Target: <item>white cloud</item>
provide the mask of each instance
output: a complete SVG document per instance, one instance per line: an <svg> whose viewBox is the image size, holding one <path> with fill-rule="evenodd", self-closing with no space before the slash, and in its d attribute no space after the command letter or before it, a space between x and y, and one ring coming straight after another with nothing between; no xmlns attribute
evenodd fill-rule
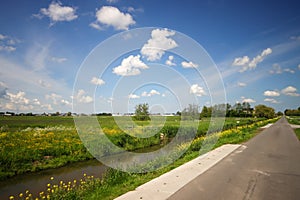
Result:
<svg viewBox="0 0 300 200"><path fill-rule="evenodd" d="M40 9L40 14L45 16L49 17L51 21L51 25L52 25L56 22L61 21L71 21L77 18L78 17L76 14L76 9L72 7L66 6L61 6L63 5L59 2L57 2L53 1L49 6L48 8L44 8ZM38 15L37 17L42 17Z"/></svg>
<svg viewBox="0 0 300 200"><path fill-rule="evenodd" d="M119 1L117 0L106 0L108 4L109 3L117 3Z"/></svg>
<svg viewBox="0 0 300 200"><path fill-rule="evenodd" d="M19 92L15 94L7 92L7 94L6 94L9 101L14 104L29 104L29 99L24 96L26 95L25 92L21 91L19 91Z"/></svg>
<svg viewBox="0 0 300 200"><path fill-rule="evenodd" d="M300 71L300 65L299 63L298 68Z"/></svg>
<svg viewBox="0 0 300 200"><path fill-rule="evenodd" d="M168 58L168 60L166 60L165 64L169 66L176 66L176 64L172 61L174 60L174 56L170 55Z"/></svg>
<svg viewBox="0 0 300 200"><path fill-rule="evenodd" d="M243 66L249 63L250 60L248 56L242 56L244 57L235 58L232 65L237 66Z"/></svg>
<svg viewBox="0 0 300 200"><path fill-rule="evenodd" d="M248 84L241 82L239 82L237 83L239 87L244 87Z"/></svg>
<svg viewBox="0 0 300 200"><path fill-rule="evenodd" d="M176 42L172 39L170 37L176 34L175 33L174 31L170 31L166 29L156 29L151 32L151 37L147 42L142 48L141 50L141 54L146 57L148 61L153 61L158 60L164 55L165 51L172 49L178 46Z"/></svg>
<svg viewBox="0 0 300 200"><path fill-rule="evenodd" d="M53 62L59 63L63 63L63 62L67 61L67 58L51 57L50 60Z"/></svg>
<svg viewBox="0 0 300 200"><path fill-rule="evenodd" d="M140 98L140 96L133 94L131 94L127 97L130 99L136 99Z"/></svg>
<svg viewBox="0 0 300 200"><path fill-rule="evenodd" d="M197 84L193 84L190 88L190 92L191 94L195 94L197 96L201 96L206 95L206 93L202 87L201 87Z"/></svg>
<svg viewBox="0 0 300 200"><path fill-rule="evenodd" d="M242 103L245 103L243 102L248 103L253 103L257 102L253 99L249 98L241 97L242 99Z"/></svg>
<svg viewBox="0 0 300 200"><path fill-rule="evenodd" d="M114 73L121 76L132 76L140 74L142 72L139 70L144 69L148 69L149 67L144 63L140 60L140 55L135 56L131 55L128 57L123 59L121 63L122 64L114 68L113 69L113 73Z"/></svg>
<svg viewBox="0 0 300 200"><path fill-rule="evenodd" d="M98 86L105 84L105 81L96 77L93 77L90 82L95 85L100 85Z"/></svg>
<svg viewBox="0 0 300 200"><path fill-rule="evenodd" d="M267 98L263 100L266 102L268 102L276 104L279 103L278 101L272 98Z"/></svg>
<svg viewBox="0 0 300 200"><path fill-rule="evenodd" d="M45 95L45 99L48 100L52 100L52 102L54 105L58 105L59 100L63 97L62 96L55 93L53 93Z"/></svg>
<svg viewBox="0 0 300 200"><path fill-rule="evenodd" d="M90 26L97 29L102 30L102 28L100 24L107 26L111 26L115 28L117 30L128 30L130 25L134 25L136 23L135 22L132 17L129 13L125 13L121 12L118 8L111 6L102 6L96 13L96 21L90 24Z"/></svg>
<svg viewBox="0 0 300 200"><path fill-rule="evenodd" d="M190 61L190 62L183 61L181 64L183 68L197 68L198 66L198 64L196 64Z"/></svg>
<svg viewBox="0 0 300 200"><path fill-rule="evenodd" d="M45 81L40 79L41 80L38 80L39 85L46 88L50 88L51 86L51 84L50 84Z"/></svg>
<svg viewBox="0 0 300 200"><path fill-rule="evenodd" d="M34 105L41 105L40 101L39 100L35 98L35 99L32 100Z"/></svg>
<svg viewBox="0 0 300 200"><path fill-rule="evenodd" d="M264 96L272 97L279 96L280 96L280 93L276 91L272 91L268 90L264 92Z"/></svg>
<svg viewBox="0 0 300 200"><path fill-rule="evenodd" d="M278 63L274 63L276 64L273 64L273 69L268 72L271 74L282 74L283 72L287 72L293 74L295 73L295 71L289 68L282 69L280 65Z"/></svg>
<svg viewBox="0 0 300 200"><path fill-rule="evenodd" d="M63 99L60 101L62 105L71 106L72 105L71 102L70 102L67 100Z"/></svg>
<svg viewBox="0 0 300 200"><path fill-rule="evenodd" d="M12 46L4 45L5 46L1 45L0 47L0 51L12 52L16 50L16 48Z"/></svg>
<svg viewBox="0 0 300 200"><path fill-rule="evenodd" d="M255 57L250 61L250 58L247 56L246 56L235 58L232 64L233 66L237 66L242 67L240 70L240 72L243 72L248 70L255 69L258 63L261 63L265 58L267 56L272 53L272 49L270 48L266 48L268 49L263 50L261 54L260 54Z"/></svg>
<svg viewBox="0 0 300 200"><path fill-rule="evenodd" d="M105 29L98 24L99 23L93 22L89 24L92 28L94 28L98 30L103 30Z"/></svg>
<svg viewBox="0 0 300 200"><path fill-rule="evenodd" d="M0 34L0 40L3 40L7 38L8 37L2 34Z"/></svg>
<svg viewBox="0 0 300 200"><path fill-rule="evenodd" d="M1 40L0 47L0 51L11 52L16 51L16 47L14 46L18 43L20 43L20 40L12 38L12 37L6 35L0 34L0 42Z"/></svg>
<svg viewBox="0 0 300 200"><path fill-rule="evenodd" d="M299 92L298 94L297 91L297 89L295 87L291 86L287 86L287 87L281 90L281 91L284 95L291 96L300 96Z"/></svg>
<svg viewBox="0 0 300 200"><path fill-rule="evenodd" d="M82 89L78 90L78 91L75 97L76 100L81 103L89 103L93 102L93 98L91 96L85 95L86 92Z"/></svg>
<svg viewBox="0 0 300 200"><path fill-rule="evenodd" d="M160 95L160 93L156 90L153 89L149 92L144 91L141 95L141 96L146 97L150 97L156 95Z"/></svg>

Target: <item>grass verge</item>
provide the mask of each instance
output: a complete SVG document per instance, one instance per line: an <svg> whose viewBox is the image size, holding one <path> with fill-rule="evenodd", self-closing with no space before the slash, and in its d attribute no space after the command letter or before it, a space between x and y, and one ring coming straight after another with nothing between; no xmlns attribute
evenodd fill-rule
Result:
<svg viewBox="0 0 300 200"><path fill-rule="evenodd" d="M299 128L294 130L296 135L298 138L299 141L300 139L300 129Z"/></svg>

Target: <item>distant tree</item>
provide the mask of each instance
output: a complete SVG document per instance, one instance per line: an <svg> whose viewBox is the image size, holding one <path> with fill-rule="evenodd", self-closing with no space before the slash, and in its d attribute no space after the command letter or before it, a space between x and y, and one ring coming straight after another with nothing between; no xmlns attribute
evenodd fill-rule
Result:
<svg viewBox="0 0 300 200"><path fill-rule="evenodd" d="M199 106L195 104L189 104L187 108L186 108L182 111L182 115L184 118L185 119L199 120L200 118Z"/></svg>
<svg viewBox="0 0 300 200"><path fill-rule="evenodd" d="M148 120L150 119L149 114L149 105L146 103L142 104L140 104L136 105L135 110L135 119L143 121Z"/></svg>
<svg viewBox="0 0 300 200"><path fill-rule="evenodd" d="M280 111L279 111L275 114L278 116L283 116L283 113Z"/></svg>
<svg viewBox="0 0 300 200"><path fill-rule="evenodd" d="M299 109L287 109L284 111L285 115L290 116L300 116L300 108L299 110L300 107L297 108Z"/></svg>
<svg viewBox="0 0 300 200"><path fill-rule="evenodd" d="M177 116L181 116L181 112L179 111L177 111L176 114Z"/></svg>
<svg viewBox="0 0 300 200"><path fill-rule="evenodd" d="M261 118L268 118L268 119L276 117L275 116L275 110L272 108L265 105L258 105L256 106L255 107L255 116Z"/></svg>

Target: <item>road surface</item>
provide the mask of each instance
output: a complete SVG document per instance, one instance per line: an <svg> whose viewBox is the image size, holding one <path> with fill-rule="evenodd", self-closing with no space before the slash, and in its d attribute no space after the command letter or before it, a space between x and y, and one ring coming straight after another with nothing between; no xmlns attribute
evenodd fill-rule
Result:
<svg viewBox="0 0 300 200"><path fill-rule="evenodd" d="M219 200L219 199L238 200L258 199L265 200L285 200L300 199L300 144L293 130L290 126L285 118L283 117L270 127L266 129L210 169L193 180L169 197L170 200L192 199Z"/></svg>

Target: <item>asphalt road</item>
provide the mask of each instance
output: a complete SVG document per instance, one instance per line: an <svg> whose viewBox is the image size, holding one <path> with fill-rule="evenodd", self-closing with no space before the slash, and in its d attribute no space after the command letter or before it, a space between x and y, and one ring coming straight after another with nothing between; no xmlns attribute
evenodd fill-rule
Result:
<svg viewBox="0 0 300 200"><path fill-rule="evenodd" d="M236 200L246 200L250 199L269 200L281 200L300 199L300 144L293 130L290 126L285 118L283 117L270 127L266 129L224 159L216 165L190 182L170 197L169 200L194 199L200 199L217 200L221 199Z"/></svg>

